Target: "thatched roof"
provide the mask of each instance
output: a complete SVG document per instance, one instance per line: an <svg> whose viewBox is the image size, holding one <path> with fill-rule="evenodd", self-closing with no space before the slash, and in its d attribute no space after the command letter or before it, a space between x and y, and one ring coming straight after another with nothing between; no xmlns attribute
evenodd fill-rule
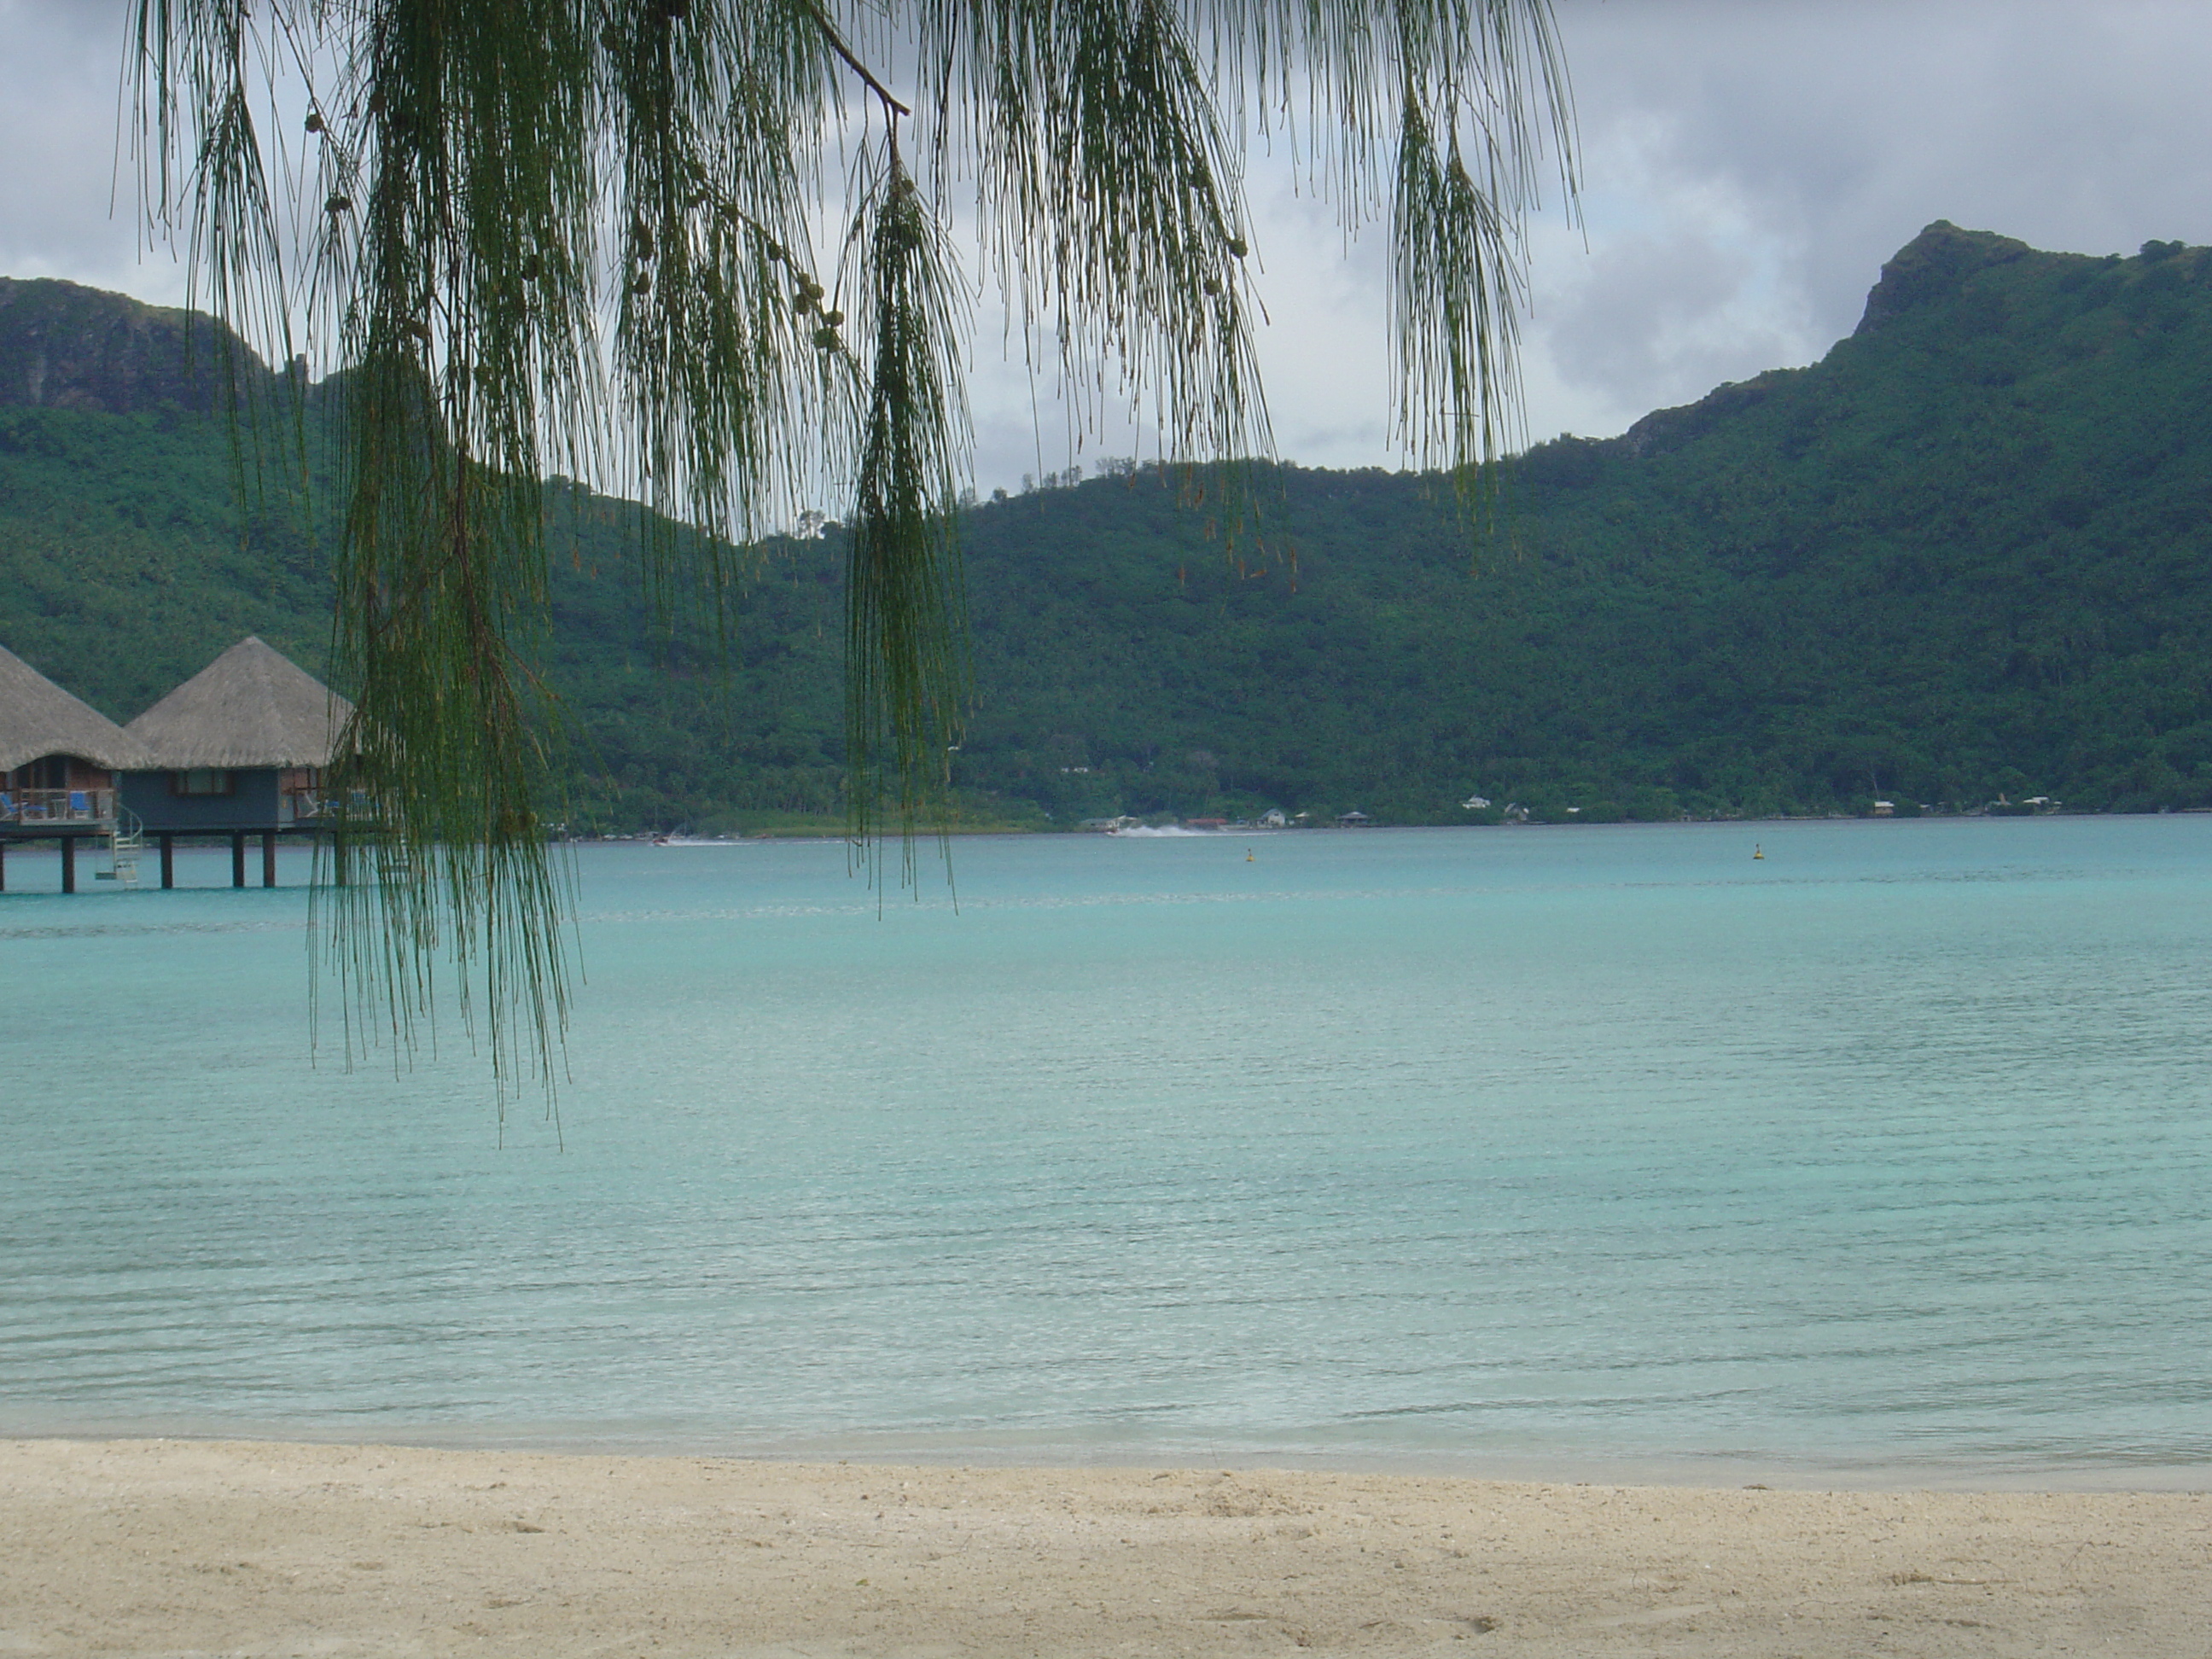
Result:
<svg viewBox="0 0 2212 1659"><path fill-rule="evenodd" d="M137 740L119 726L43 676L4 647L0 647L0 771L7 771L46 756L70 755L109 769L131 769L149 764Z"/></svg>
<svg viewBox="0 0 2212 1659"><path fill-rule="evenodd" d="M257 637L247 637L131 722L126 731L143 745L154 767L170 769L328 765L351 706Z"/></svg>

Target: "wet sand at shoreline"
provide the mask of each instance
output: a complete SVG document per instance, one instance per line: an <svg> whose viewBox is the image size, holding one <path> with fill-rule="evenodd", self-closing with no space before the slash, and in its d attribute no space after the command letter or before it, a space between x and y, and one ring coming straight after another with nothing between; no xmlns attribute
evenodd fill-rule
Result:
<svg viewBox="0 0 2212 1659"><path fill-rule="evenodd" d="M2199 1655L2212 1651L2212 1493L1846 1492L1566 1485L1254 1469L962 1468L237 1443L0 1441L0 1655L1163 1655L1224 1653L1611 1655Z"/></svg>

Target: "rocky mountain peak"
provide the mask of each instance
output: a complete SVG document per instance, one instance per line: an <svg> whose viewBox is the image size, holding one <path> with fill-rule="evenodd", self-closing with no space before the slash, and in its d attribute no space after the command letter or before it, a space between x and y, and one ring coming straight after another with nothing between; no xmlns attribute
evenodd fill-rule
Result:
<svg viewBox="0 0 2212 1659"><path fill-rule="evenodd" d="M1991 233L1965 230L1943 219L1932 222L1881 267L1881 276L1870 292L1855 334L1867 334L1909 309L1953 295L1976 271L2020 258L2032 251L2025 242Z"/></svg>
<svg viewBox="0 0 2212 1659"><path fill-rule="evenodd" d="M60 280L0 278L0 405L51 407L118 414L171 405L204 413L224 407L224 376L228 373L265 382L270 372L230 330L202 314L144 304L131 298Z"/></svg>

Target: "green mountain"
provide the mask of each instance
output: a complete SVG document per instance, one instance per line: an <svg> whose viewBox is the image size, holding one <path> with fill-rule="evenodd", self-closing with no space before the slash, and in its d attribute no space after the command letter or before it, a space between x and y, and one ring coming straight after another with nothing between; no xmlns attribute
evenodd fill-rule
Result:
<svg viewBox="0 0 2212 1659"><path fill-rule="evenodd" d="M1540 444L1501 471L1495 526L1471 547L1447 490L1412 474L1259 468L1237 538L1157 469L1127 467L977 506L965 535L977 699L956 778L979 811L1057 824L1112 812L1364 811L1389 822L1467 822L1469 793L1592 817L1866 810L1875 798L1971 809L2003 794L2113 811L2212 805L2212 251L2154 242L2132 258L2052 254L1938 222L1886 264L1857 330L1812 368L1773 372L1645 418L1620 439ZM261 496L241 512L229 421L173 364L184 319L62 283L0 283L0 641L106 712L125 718L248 630L316 665L328 630L321 559L306 514ZM696 642L657 631L624 549L633 507L558 493L555 651L577 739L577 805L606 823L741 822L837 806L839 535L758 548L726 674Z"/></svg>

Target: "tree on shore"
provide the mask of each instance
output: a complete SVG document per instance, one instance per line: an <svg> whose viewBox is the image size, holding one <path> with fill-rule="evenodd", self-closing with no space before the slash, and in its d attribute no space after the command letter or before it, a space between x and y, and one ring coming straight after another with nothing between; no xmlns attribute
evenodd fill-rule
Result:
<svg viewBox="0 0 2212 1659"><path fill-rule="evenodd" d="M910 842L940 799L965 697L957 524L969 444L962 373L975 293L994 289L1084 422L1126 410L1171 464L1266 456L1271 443L1251 332L1258 300L1243 186L1247 142L1266 134L1354 229L1380 221L1390 237L1394 419L1409 454L1465 477L1498 450L1511 408L1525 224L1549 167L1571 195L1571 108L1547 0L137 0L131 49L149 222L184 240L210 308L283 362L300 348L340 372L335 672L356 704L347 797L368 803L362 878L321 889L345 1006L405 1040L447 960L501 1070L551 1061L566 1014L562 885L544 823L555 690L542 680L549 479L578 477L635 495L645 576L673 610L723 617L738 545L818 509L848 526L846 763L858 839L888 823Z"/></svg>

